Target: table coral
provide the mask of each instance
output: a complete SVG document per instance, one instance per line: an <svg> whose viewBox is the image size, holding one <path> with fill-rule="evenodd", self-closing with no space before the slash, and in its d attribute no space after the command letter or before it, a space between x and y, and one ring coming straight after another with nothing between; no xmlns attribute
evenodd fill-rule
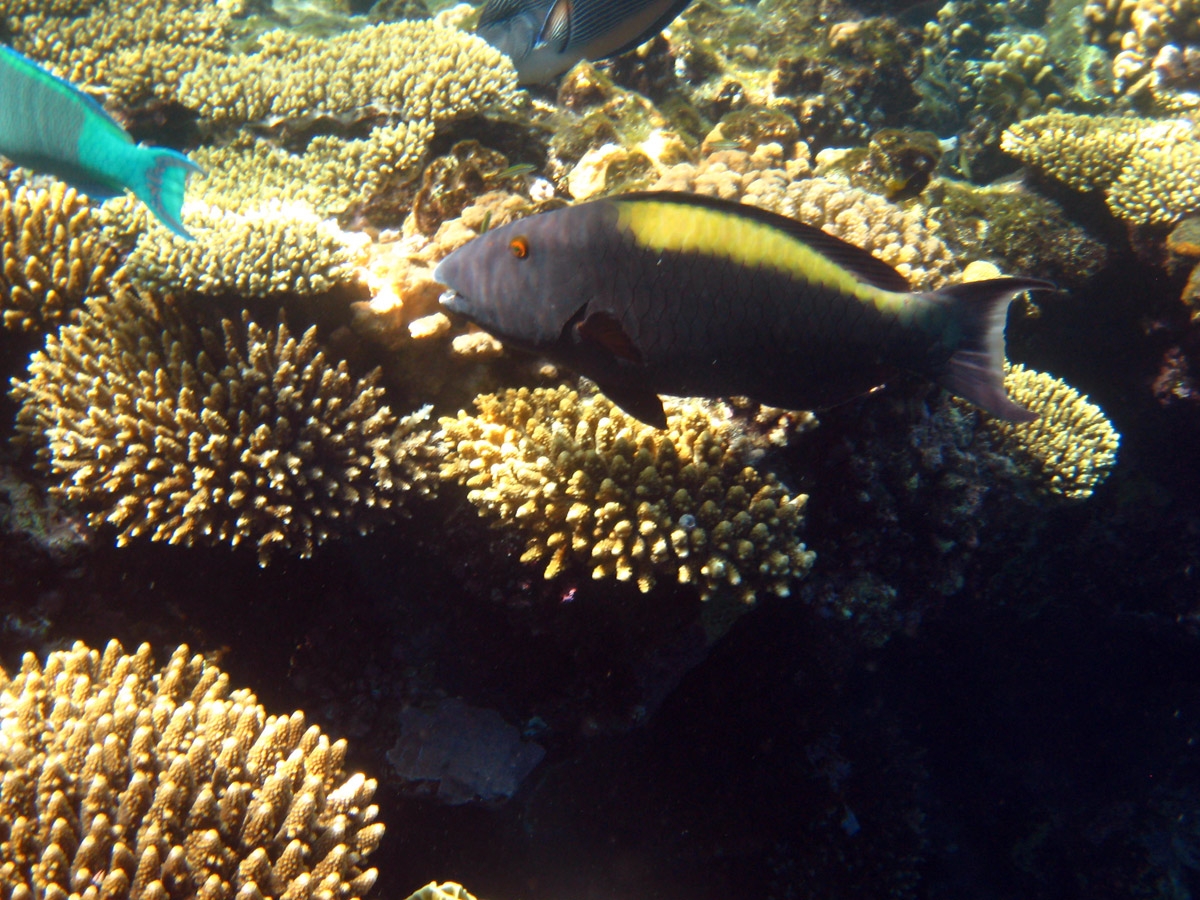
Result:
<svg viewBox="0 0 1200 900"><path fill-rule="evenodd" d="M232 38L232 19L243 12L244 0L81 0L46 4L7 0L0 7L14 49L43 62L72 83L104 87L127 106L155 97L167 100L182 76L227 48Z"/></svg>
<svg viewBox="0 0 1200 900"><path fill-rule="evenodd" d="M216 900L317 897L360 898L372 888L378 871L363 865L385 833L373 800L376 781L344 772L346 741L330 742L317 726L307 726L303 712L269 717L248 689L230 690L228 676L181 645L163 669L155 671L149 644L128 656L114 640L101 653L76 642L70 650L51 652L42 666L28 653L14 677L0 672L0 830L0 879L12 900L87 898L158 900L183 896Z"/></svg>
<svg viewBox="0 0 1200 900"><path fill-rule="evenodd" d="M367 237L343 231L333 220L321 217L305 202L264 201L239 213L193 200L185 203L183 218L194 239L189 241L150 221L146 209L125 198L107 203L105 209L112 233L129 235L134 243L119 271L120 278L143 290L196 291L209 294L236 293L252 298L278 293L317 294L356 279L358 266L365 262Z"/></svg>
<svg viewBox="0 0 1200 900"><path fill-rule="evenodd" d="M263 566L277 549L308 556L326 539L392 519L394 507L416 478L404 462L404 438L416 430L420 416L406 418L395 433L396 418L383 401L377 372L353 379L344 361L333 363L320 347L314 327L297 340L283 324L268 330L244 315L240 322L222 320L218 329L192 327L170 302L126 292L116 297L91 300L78 325L63 326L32 359L26 381L14 380L13 397L22 403L17 429L37 445L40 466L59 479L51 493L84 505L94 526L108 523L118 528L119 546L142 536L175 544L253 543Z"/></svg>
<svg viewBox="0 0 1200 900"><path fill-rule="evenodd" d="M1200 208L1200 145L1195 124L1191 120L1050 113L1017 123L1003 133L1001 148L1029 165L1078 190L1104 190L1109 208L1118 218L1135 225L1169 224Z"/></svg>
<svg viewBox="0 0 1200 900"><path fill-rule="evenodd" d="M176 99L208 120L238 123L376 111L408 121L441 122L490 110L506 110L520 104L515 71L507 58L476 36L429 21L404 21L371 26L326 39L302 36L281 29L259 35L257 51L215 59L183 77Z"/></svg>
<svg viewBox="0 0 1200 900"><path fill-rule="evenodd" d="M29 330L58 323L80 308L86 297L108 292L110 279L118 264L118 252L99 234L97 211L76 191L56 181L46 188L14 187L0 179L0 266L0 316L6 329Z"/></svg>
<svg viewBox="0 0 1200 900"><path fill-rule="evenodd" d="M1022 424L1007 423L990 417L983 418L981 426L992 438L998 450L1011 456L1047 494L1070 500L1086 499L1107 476L1116 462L1120 436L1101 409L1076 390L1052 375L1013 365L1007 369L1005 388L1014 401L1038 414L1038 419Z"/></svg>
<svg viewBox="0 0 1200 900"><path fill-rule="evenodd" d="M411 179L422 161L435 130L432 121L418 120L377 126L364 139L346 139L330 135L314 136L302 154L292 153L267 140L246 135L220 147L203 147L192 153L192 158L206 173L192 178L188 194L235 212L272 201L300 201L308 204L319 216L332 216L380 194L387 185Z"/></svg>
<svg viewBox="0 0 1200 900"><path fill-rule="evenodd" d="M667 400L668 429L661 432L635 421L602 396L583 396L568 387L512 390L476 398L479 414L440 419L446 454L441 476L467 484L471 501L497 520L497 526L517 528L528 540L521 561L541 566L547 580L579 566L589 569L593 578L635 582L643 593L650 590L660 576L698 585L705 600L731 590L742 604L751 604L760 590L787 596L791 580L806 574L814 558L797 536L808 497L790 494L773 476L748 467L746 449L716 405L701 401Z"/></svg>

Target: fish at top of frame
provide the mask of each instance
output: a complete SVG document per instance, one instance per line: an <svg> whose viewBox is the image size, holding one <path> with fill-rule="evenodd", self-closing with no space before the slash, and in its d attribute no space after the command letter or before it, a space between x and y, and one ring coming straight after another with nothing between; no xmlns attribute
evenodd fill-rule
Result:
<svg viewBox="0 0 1200 900"><path fill-rule="evenodd" d="M920 374L998 417L1019 423L1036 417L1010 399L1003 386L1004 330L1008 303L1022 291L1055 289L1051 283L1033 278L999 278L923 292L911 292L906 278L868 252L813 227L757 208L693 194L661 192L630 194L578 204L509 223L475 238L439 263L433 277L448 287L440 302L511 345L540 353L592 379L613 402L645 423L664 428L666 420L659 394L711 397L745 396L763 404L792 409L823 409L874 389L899 370Z"/></svg>
<svg viewBox="0 0 1200 900"><path fill-rule="evenodd" d="M94 199L107 199L130 189L171 231L190 240L180 218L188 173L202 171L190 159L174 150L136 145L128 132L93 99L71 83L56 76L11 48L0 44L0 154L20 166L57 177Z"/></svg>
<svg viewBox="0 0 1200 900"><path fill-rule="evenodd" d="M477 26L477 33L489 43L511 58L522 84L547 82L583 59L596 60L622 54L651 38L677 17L690 0L487 0Z"/></svg>

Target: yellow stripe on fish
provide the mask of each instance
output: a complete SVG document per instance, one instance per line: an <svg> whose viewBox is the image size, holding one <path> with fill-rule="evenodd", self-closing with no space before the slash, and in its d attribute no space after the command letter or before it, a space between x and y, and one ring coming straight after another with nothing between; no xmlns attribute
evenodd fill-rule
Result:
<svg viewBox="0 0 1200 900"><path fill-rule="evenodd" d="M911 312L907 294L883 290L865 282L791 235L760 221L733 216L722 210L698 208L691 215L681 216L678 204L650 201L622 201L618 204L618 228L629 235L639 247L657 252L695 253L728 260L741 266L773 269L798 280L826 288L871 304L878 310L907 319Z"/></svg>

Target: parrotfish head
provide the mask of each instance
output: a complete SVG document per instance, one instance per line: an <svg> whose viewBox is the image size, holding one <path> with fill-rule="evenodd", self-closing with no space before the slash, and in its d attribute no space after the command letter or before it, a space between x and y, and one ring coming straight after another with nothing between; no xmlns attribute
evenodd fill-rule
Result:
<svg viewBox="0 0 1200 900"><path fill-rule="evenodd" d="M604 250L617 238L615 206L602 201L551 211L513 222L482 234L439 262L433 277L449 289L439 298L444 307L469 319L503 341L532 350L547 350L564 338L564 329L577 317L599 290Z"/></svg>

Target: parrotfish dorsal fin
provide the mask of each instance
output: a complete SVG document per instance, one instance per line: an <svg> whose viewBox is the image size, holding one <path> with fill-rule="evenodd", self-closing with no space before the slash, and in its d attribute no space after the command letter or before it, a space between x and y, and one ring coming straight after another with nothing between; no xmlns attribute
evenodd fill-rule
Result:
<svg viewBox="0 0 1200 900"><path fill-rule="evenodd" d="M698 194L671 192L634 192L608 198L615 203L644 201L707 209L755 221L786 233L852 274L864 282L886 291L905 292L912 290L906 278L890 266L867 251L827 233L818 228L778 214L749 205Z"/></svg>
<svg viewBox="0 0 1200 900"><path fill-rule="evenodd" d="M571 0L555 0L548 12L534 43L534 47L549 46L559 53L563 52L570 38L573 9Z"/></svg>
<svg viewBox="0 0 1200 900"><path fill-rule="evenodd" d="M642 355L626 332L617 318L610 313L600 312L589 315L575 326L577 332L583 340L598 345L614 356L640 365L643 361Z"/></svg>

